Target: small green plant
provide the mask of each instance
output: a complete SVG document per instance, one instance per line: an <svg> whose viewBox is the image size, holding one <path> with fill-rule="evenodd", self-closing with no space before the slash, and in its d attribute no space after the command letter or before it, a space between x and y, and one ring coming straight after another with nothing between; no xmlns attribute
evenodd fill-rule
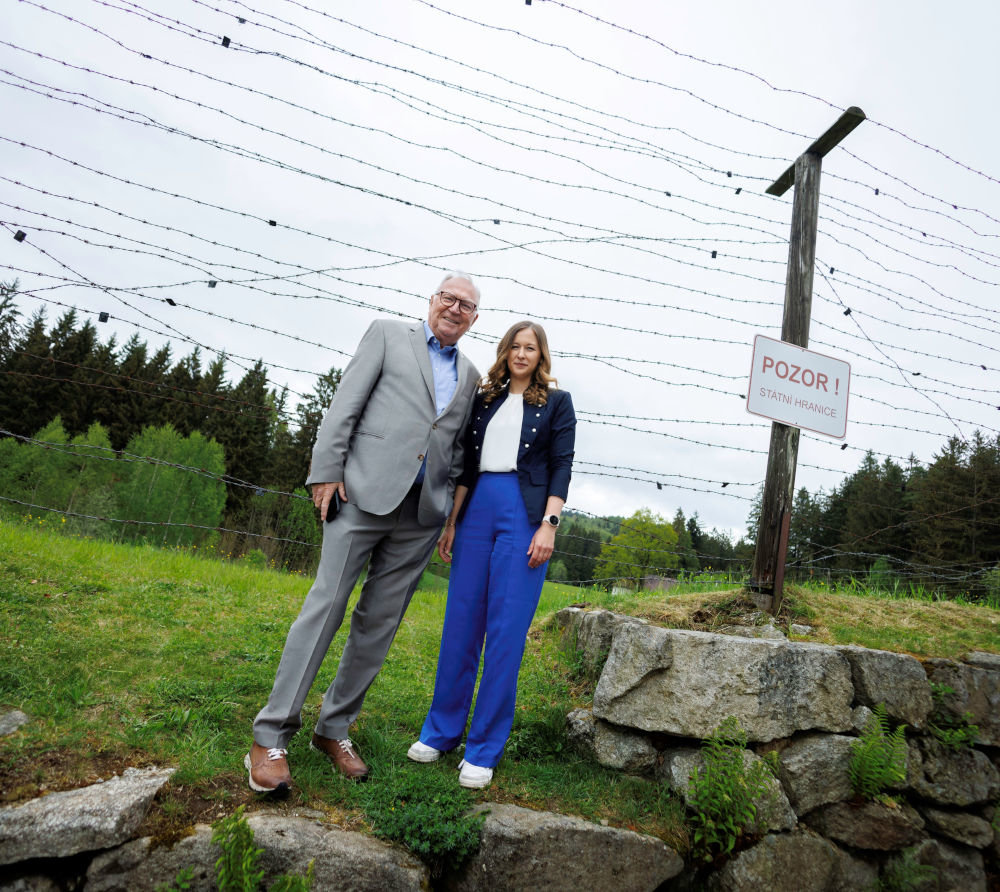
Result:
<svg viewBox="0 0 1000 892"><path fill-rule="evenodd" d="M855 793L867 799L878 799L888 788L905 781L907 752L905 738L905 725L901 725L891 732L885 703L879 703L874 709L859 739L852 745L849 766L850 782Z"/></svg>
<svg viewBox="0 0 1000 892"><path fill-rule="evenodd" d="M307 892L311 889L314 878L315 866L315 861L311 860L308 865L307 872L304 876L295 874L285 875L279 876L275 882L270 887L269 892Z"/></svg>
<svg viewBox="0 0 1000 892"><path fill-rule="evenodd" d="M220 892L258 892L265 871L258 866L263 850L254 847L254 835L244 816L245 806L241 806L231 815L221 819L213 825L212 841L220 846L222 854L216 862L216 883ZM310 861L306 875L280 875L271 886L269 892L309 892L314 878L314 862ZM182 872L178 875L179 889L188 889L188 885L179 885Z"/></svg>
<svg viewBox="0 0 1000 892"><path fill-rule="evenodd" d="M932 866L919 863L916 859L914 849L910 848L903 851L896 857L889 860L884 868L881 876L875 886L876 892L910 892L922 884L937 877L937 870Z"/></svg>
<svg viewBox="0 0 1000 892"><path fill-rule="evenodd" d="M945 709L945 700L951 694L955 693L954 689L946 684L931 682L930 684L934 707L928 727L933 736L947 748L955 750L972 747L978 738L979 732L978 726L972 722L973 714L967 711L958 719Z"/></svg>
<svg viewBox="0 0 1000 892"><path fill-rule="evenodd" d="M180 870L175 877L174 883L170 885L162 884L156 888L156 892L185 892L190 889L194 876L195 870L193 866L189 866Z"/></svg>
<svg viewBox="0 0 1000 892"><path fill-rule="evenodd" d="M745 759L746 735L736 718L730 716L718 726L702 745L703 769L696 769L690 778L689 805L693 812L692 854L708 861L720 854L729 854L753 824L757 816L758 802L772 798L772 766L767 760L749 762Z"/></svg>
<svg viewBox="0 0 1000 892"><path fill-rule="evenodd" d="M958 750L973 747L978 738L979 732L978 726L971 722L973 715L969 712L965 712L961 720L947 719L940 723L933 721L928 723L929 729L936 739L949 749Z"/></svg>
<svg viewBox="0 0 1000 892"><path fill-rule="evenodd" d="M263 869L257 869L263 850L254 847L254 834L244 818L245 806L241 806L233 814L221 819L213 825L212 842L218 844L222 850L222 854L216 862L217 882L220 892L256 892L263 877Z"/></svg>
<svg viewBox="0 0 1000 892"><path fill-rule="evenodd" d="M425 861L434 875L440 875L445 866L458 864L478 848L484 815L469 817L467 812L472 803L472 795L456 785L453 777L436 771L418 770L404 765L392 778L378 784L367 784L361 794L365 813L371 821L376 836L400 842Z"/></svg>

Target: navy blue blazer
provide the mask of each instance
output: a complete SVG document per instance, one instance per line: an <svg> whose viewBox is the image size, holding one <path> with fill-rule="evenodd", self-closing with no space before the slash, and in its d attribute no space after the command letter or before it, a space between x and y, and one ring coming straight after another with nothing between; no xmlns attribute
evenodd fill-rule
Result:
<svg viewBox="0 0 1000 892"><path fill-rule="evenodd" d="M529 519L533 523L541 523L548 497L552 495L563 499L567 498L574 454L576 419L571 397L567 391L551 389L545 406L534 406L524 403L521 436L516 464L520 487ZM488 424L508 396L506 392L486 406L481 392L475 396L469 423L465 433L464 470L457 482L470 490L462 507L463 514L479 474L479 461Z"/></svg>

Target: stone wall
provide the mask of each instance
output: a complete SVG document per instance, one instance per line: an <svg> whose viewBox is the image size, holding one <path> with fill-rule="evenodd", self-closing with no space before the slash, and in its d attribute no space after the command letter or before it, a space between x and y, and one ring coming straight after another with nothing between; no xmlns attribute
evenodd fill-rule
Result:
<svg viewBox="0 0 1000 892"><path fill-rule="evenodd" d="M668 786L687 802L691 774L701 763L701 741L729 716L737 717L750 742L742 757L748 765L770 752L777 753L777 774L748 837L753 842L725 861L705 867L685 861L658 838L566 816L488 803L481 848L458 870L436 878L406 849L326 824L321 813L275 814L264 809L248 818L264 855L265 881L284 873L302 873L315 860L315 890L423 890L579 892L586 889L675 892L700 889L793 892L876 889L893 858L906 850L937 873L917 889L974 892L1000 889L1000 814L1000 656L972 653L964 661L928 660L888 652L787 641L773 625L724 635L665 629L607 611L566 608L557 617L563 640L597 682L592 707L569 714L568 737L590 759ZM173 847L155 847L151 839L133 838L159 788L170 779L171 770L127 770L122 778L0 809L0 892L151 891L172 882L181 868L194 867L190 890L213 890L214 863L220 852L203 824ZM847 771L853 745L876 705L884 704L893 723L907 725L907 773L890 801L866 802L854 798ZM979 728L976 746L949 749L932 734L931 722L967 717ZM0 716L0 733L15 733L26 715Z"/></svg>
<svg viewBox="0 0 1000 892"><path fill-rule="evenodd" d="M643 775L686 798L690 776L700 761L700 744L726 717L737 717L749 740L746 761L776 751L778 769L770 798L753 829L759 840L713 871L682 872L669 888L708 888L724 890L829 890L874 888L894 857L909 849L918 863L934 866L938 875L918 888L971 891L997 887L1000 857L1000 656L974 652L963 661L919 660L905 654L786 640L783 635L717 634L663 628L603 610L565 609L556 616L565 646L575 650L585 670L597 679L592 708L576 710L568 717L570 737L579 750L605 766ZM892 801L866 802L854 796L847 771L853 745L878 704L883 704L893 725L906 724L907 779L892 791ZM946 747L932 731L949 721L979 726L975 746Z"/></svg>

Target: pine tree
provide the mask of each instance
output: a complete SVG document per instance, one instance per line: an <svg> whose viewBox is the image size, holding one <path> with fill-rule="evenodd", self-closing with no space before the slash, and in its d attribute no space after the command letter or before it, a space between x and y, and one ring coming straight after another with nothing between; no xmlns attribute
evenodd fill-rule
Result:
<svg viewBox="0 0 1000 892"><path fill-rule="evenodd" d="M81 328L76 328L76 311L70 311L61 319L51 333L52 355L54 360L53 375L64 382L59 386L53 410L59 412L65 429L70 436L82 435L94 421L94 403L107 397L96 393L98 389L90 386L93 382L85 366L97 347L98 340L96 328L88 319Z"/></svg>
<svg viewBox="0 0 1000 892"><path fill-rule="evenodd" d="M15 297L19 283L15 281L8 283L0 282L0 370L5 369L17 340L20 327L19 321L21 316L20 310L16 306Z"/></svg>
<svg viewBox="0 0 1000 892"><path fill-rule="evenodd" d="M17 434L32 435L50 421L55 413L50 409L53 403L54 383L51 379L50 343L44 310L38 310L31 318L26 326L19 331L6 364L4 386L0 388L0 418L5 428Z"/></svg>

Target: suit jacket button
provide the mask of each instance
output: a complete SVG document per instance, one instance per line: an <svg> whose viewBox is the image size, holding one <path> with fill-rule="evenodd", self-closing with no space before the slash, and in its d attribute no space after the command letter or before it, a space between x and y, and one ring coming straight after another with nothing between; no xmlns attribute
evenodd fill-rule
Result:
<svg viewBox="0 0 1000 892"><path fill-rule="evenodd" d="M432 429L435 430L439 429L438 428L437 422L432 425Z"/></svg>
<svg viewBox="0 0 1000 892"><path fill-rule="evenodd" d="M422 454L421 454L417 456L418 460L423 461L425 456Z"/></svg>

